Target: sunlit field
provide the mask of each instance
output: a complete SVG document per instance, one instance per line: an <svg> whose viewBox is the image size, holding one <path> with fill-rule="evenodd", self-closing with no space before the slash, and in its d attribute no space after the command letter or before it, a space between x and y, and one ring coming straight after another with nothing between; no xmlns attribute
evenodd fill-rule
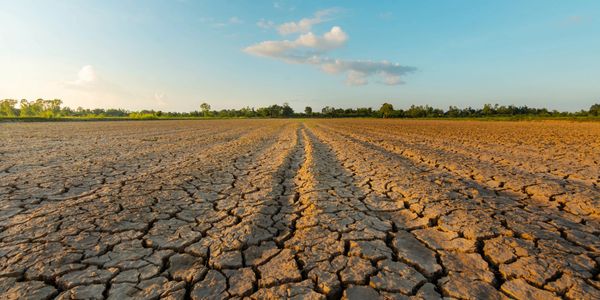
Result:
<svg viewBox="0 0 600 300"><path fill-rule="evenodd" d="M0 216L0 279L6 298L82 297L92 295L118 299L131 297L179 299L236 298L268 299L292 297L311 299L347 297L402 299L409 297L433 299L443 295L462 299L551 298L560 295L572 299L597 298L600 209L599 168L600 160L600 123L364 120L244 120L27 123L2 125L0 152L0 194L2 209Z"/></svg>

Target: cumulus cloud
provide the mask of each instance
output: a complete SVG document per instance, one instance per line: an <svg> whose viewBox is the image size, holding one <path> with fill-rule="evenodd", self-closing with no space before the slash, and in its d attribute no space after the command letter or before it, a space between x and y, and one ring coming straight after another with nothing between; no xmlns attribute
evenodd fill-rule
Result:
<svg viewBox="0 0 600 300"><path fill-rule="evenodd" d="M95 68L91 65L85 65L78 71L76 80L64 81L63 84L66 88L85 90L83 89L92 89L100 87L106 85L104 81L98 76Z"/></svg>
<svg viewBox="0 0 600 300"><path fill-rule="evenodd" d="M311 31L312 26L328 21L333 17L331 16L339 10L335 8L328 8L330 9L321 10L316 12L313 17L309 18L304 18L296 22L289 22L279 25L277 29L279 33L283 35L287 35L295 33L306 33Z"/></svg>
<svg viewBox="0 0 600 300"><path fill-rule="evenodd" d="M300 34L295 40L268 40L247 47L242 50L248 54L280 60L289 63L312 65L329 74L346 74L346 84L356 86L368 84L368 77L375 76L381 78L378 82L388 85L395 85L402 84L402 76L408 73L415 72L416 68L386 61L354 60L337 59L326 56L328 52L341 47L345 45L349 38L347 33L338 26L334 26L320 37L311 31ZM323 13L316 12L314 19L303 19L297 23L291 22L286 24L295 24L287 27L290 33L293 26L295 31L300 32L310 27L315 18L323 18ZM309 20L302 25L302 20ZM281 26L277 29L281 32Z"/></svg>
<svg viewBox="0 0 600 300"><path fill-rule="evenodd" d="M292 41L288 40L276 41L264 41L248 47L243 50L246 52L255 55L274 58L287 59L294 61L296 56L305 56L305 52L316 52L330 50L340 47L347 41L348 37L346 33L338 26L333 26L330 31L321 36L317 36L311 32L300 35L297 39Z"/></svg>
<svg viewBox="0 0 600 300"><path fill-rule="evenodd" d="M98 79L96 72L93 66L89 65L84 65L79 71L77 75L77 79L73 81L67 82L68 85L77 86L94 84Z"/></svg>

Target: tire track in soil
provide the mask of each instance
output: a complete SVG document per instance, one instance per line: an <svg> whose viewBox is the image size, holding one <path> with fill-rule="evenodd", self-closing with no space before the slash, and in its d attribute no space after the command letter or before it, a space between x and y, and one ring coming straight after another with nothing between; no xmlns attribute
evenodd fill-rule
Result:
<svg viewBox="0 0 600 300"><path fill-rule="evenodd" d="M405 261L400 260L391 246L395 237L396 230L390 221L380 219L363 204L364 192L353 179L352 174L343 168L330 148L309 129L304 127L306 159L297 176L297 183L299 194L298 203L302 209L301 217L296 221L296 231L290 240L286 242L286 246L297 252L297 260L303 274L314 282L316 290L330 298L338 298L344 295L351 296L357 293L376 293L376 290L388 297L426 293L420 289L426 284L426 278ZM431 289L428 285L424 290Z"/></svg>
<svg viewBox="0 0 600 300"><path fill-rule="evenodd" d="M207 237L191 247L207 249L207 267L220 271L227 280L227 293L231 296L247 296L258 290L260 282L264 279L259 269L280 252L277 243L289 228L285 218L285 212L289 212L289 202L293 200L294 195L288 177L297 167L298 140L296 135L286 133L297 132L296 126L288 130L270 147L263 148L259 154L253 153L233 165L239 171L232 185L233 189L228 191L228 196L216 203L215 213L227 209L228 218L236 219L230 224L225 218L225 226L221 227L217 224L207 231ZM192 296L199 297L195 290L210 290L211 282L198 282L192 291Z"/></svg>

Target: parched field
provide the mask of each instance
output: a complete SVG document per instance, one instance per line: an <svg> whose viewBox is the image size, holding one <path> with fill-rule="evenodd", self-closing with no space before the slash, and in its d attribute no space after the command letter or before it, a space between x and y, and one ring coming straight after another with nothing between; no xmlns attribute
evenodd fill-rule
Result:
<svg viewBox="0 0 600 300"><path fill-rule="evenodd" d="M600 123L353 120L221 120L213 121L170 121L0 124L0 299L127 299L222 299L226 298L369 299L438 299L443 296L461 299L600 299Z"/></svg>

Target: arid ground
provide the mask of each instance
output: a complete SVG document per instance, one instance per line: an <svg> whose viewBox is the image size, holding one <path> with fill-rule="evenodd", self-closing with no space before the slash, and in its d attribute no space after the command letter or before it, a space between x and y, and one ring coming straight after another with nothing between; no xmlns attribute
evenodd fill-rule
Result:
<svg viewBox="0 0 600 300"><path fill-rule="evenodd" d="M0 299L119 299L132 298L157 299L289 298L304 299L345 298L354 299L437 299L444 296L462 299L600 299L600 123L350 120L217 120L203 121L84 122L0 124Z"/></svg>

